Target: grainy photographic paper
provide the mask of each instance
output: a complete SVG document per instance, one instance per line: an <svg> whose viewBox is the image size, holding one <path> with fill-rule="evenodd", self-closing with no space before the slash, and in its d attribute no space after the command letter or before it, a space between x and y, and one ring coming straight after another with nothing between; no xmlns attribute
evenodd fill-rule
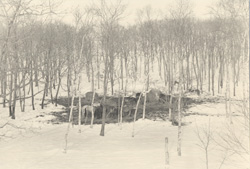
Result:
<svg viewBox="0 0 250 169"><path fill-rule="evenodd" d="M0 0L0 169L250 169L249 147L250 143L249 116L249 1L245 0Z"/></svg>

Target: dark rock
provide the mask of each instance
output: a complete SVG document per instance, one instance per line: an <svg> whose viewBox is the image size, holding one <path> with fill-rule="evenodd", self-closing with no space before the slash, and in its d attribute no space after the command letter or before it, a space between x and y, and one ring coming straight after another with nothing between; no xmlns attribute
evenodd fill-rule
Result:
<svg viewBox="0 0 250 169"><path fill-rule="evenodd" d="M165 103L168 102L166 103L170 102L171 95L168 95L161 93L159 97L159 101L163 103Z"/></svg>
<svg viewBox="0 0 250 169"><path fill-rule="evenodd" d="M93 92L88 92L84 95L86 96L86 100L88 101L92 101L93 97L94 92L93 94ZM98 99L98 95L99 94L95 93L95 100Z"/></svg>
<svg viewBox="0 0 250 169"><path fill-rule="evenodd" d="M147 102L158 102L160 98L160 96L162 93L160 90L156 89L151 89L149 93L147 93Z"/></svg>

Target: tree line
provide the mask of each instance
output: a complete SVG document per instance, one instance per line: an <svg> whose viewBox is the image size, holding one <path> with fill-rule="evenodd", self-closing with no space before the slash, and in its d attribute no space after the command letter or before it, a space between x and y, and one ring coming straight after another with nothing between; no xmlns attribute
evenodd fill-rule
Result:
<svg viewBox="0 0 250 169"><path fill-rule="evenodd" d="M92 92L97 88L103 88L104 102L107 94L115 95L114 85L119 83L119 90L127 92L128 79L136 80L143 77L146 91L150 88L152 72L157 71L164 82L168 93L172 92L173 83L178 80L182 91L193 88L209 92L213 95L225 91L226 102L230 102L230 98L237 95L236 89L241 81L245 93L247 84L244 78L248 79L246 71L248 67L248 13L247 0L221 0L216 7L211 8L211 18L202 20L194 17L190 7L186 1L180 0L176 8L171 10L163 19L153 19L151 7L140 10L138 21L133 25L127 26L120 25L126 7L121 0L109 5L105 0L101 0L96 4L85 9L76 9L73 13L74 20L71 25L58 20L53 19L55 4L48 3L47 5L38 4L34 5L35 1L19 0L3 0L0 4L1 11L0 16L2 23L0 27L0 83L1 89L0 94L2 107L9 107L9 114L14 120L16 104L20 104L21 111L25 111L26 101L31 98L32 109L35 110L35 95L42 93L41 107L44 107L45 97L50 98L52 103L57 104L58 93L62 90L67 91L69 99L72 95L77 95L81 82L86 79L81 79L84 71L87 75L87 80L92 83ZM230 114L229 103L227 108ZM66 78L66 83L62 82Z"/></svg>

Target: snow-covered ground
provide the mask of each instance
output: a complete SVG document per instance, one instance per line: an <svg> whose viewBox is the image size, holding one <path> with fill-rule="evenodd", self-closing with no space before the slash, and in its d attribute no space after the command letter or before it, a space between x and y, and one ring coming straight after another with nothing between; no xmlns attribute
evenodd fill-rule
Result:
<svg viewBox="0 0 250 169"><path fill-rule="evenodd" d="M39 103L41 103L42 93L36 96L36 110L31 110L31 106L27 104L25 112L21 112L19 107L16 111L16 120L13 120L8 117L8 108L0 108L0 169L108 169L164 169L167 167L170 169L206 169L206 158L204 149L201 145L209 140L208 149L208 169L250 169L249 163L249 158L245 151L249 151L249 126L245 122L241 112L242 109L240 101L242 92L237 92L237 97L233 98L232 110L233 114L232 120L233 124L229 124L229 119L225 115L225 105L222 91L222 96L213 97L209 94L198 97L203 100L207 98L216 100L216 102L211 102L195 105L185 111L186 115L183 119L182 134L182 154L178 157L177 148L177 142L178 126L172 126L170 122L160 120L156 121L139 119L135 124L135 137L132 137L132 133L133 123L124 123L121 130L117 124L106 124L105 133L104 137L100 136L101 125L94 125L93 129L88 126L81 126L82 132L78 133L78 126L71 127L69 131L67 153L64 153L65 143L65 135L67 130L68 124L60 124L54 125L48 122L56 117L50 113L64 111L65 108L61 106L56 107L50 103L46 105L45 109L41 109ZM144 90L143 79L138 83L129 82L128 90L132 93L139 92ZM170 166L165 166L165 138L168 137L169 143L168 145ZM87 81L82 81L81 93L82 95L91 90L91 84ZM63 96L67 95L66 91L62 89L58 96ZM102 93L102 89L96 90L97 94ZM156 89L161 87L152 84ZM233 143L235 146L230 147ZM236 145L236 142L241 143Z"/></svg>
<svg viewBox="0 0 250 169"><path fill-rule="evenodd" d="M203 144L199 139L198 135L206 142L204 135L207 131L211 131L210 133L211 137L208 150L208 160L209 168L214 169L245 169L249 168L248 159L247 155L242 153L231 155L231 150L223 148L223 135L227 133L228 129L233 128L236 134L238 134L242 140L243 146L248 146L248 130L244 130L241 124L244 124L244 119L236 114L233 117L233 124L229 124L225 116L225 107L224 103L208 103L194 106L185 112L190 115L183 118L182 135L182 155L178 157L177 148L177 136L178 126L173 126L167 121L138 120L135 124L135 137L132 137L132 133L133 123L124 123L121 130L117 124L106 124L105 133L105 137L99 136L101 125L94 125L93 130L88 126L81 126L82 132L78 133L78 126L71 127L68 137L68 151L64 154L65 142L65 135L67 128L67 124L51 125L47 121L55 117L50 115L48 111L61 111L63 107L55 107L51 104L44 110L28 110L24 113L17 115L17 120L6 119L7 117L1 118L0 127L7 122L11 125L6 125L0 129L0 135L8 136L0 138L0 169L100 169L165 169L165 138L168 137L169 141L168 147L169 153L170 169L201 169L206 168L205 151L199 145ZM239 109L234 106L235 110Z"/></svg>

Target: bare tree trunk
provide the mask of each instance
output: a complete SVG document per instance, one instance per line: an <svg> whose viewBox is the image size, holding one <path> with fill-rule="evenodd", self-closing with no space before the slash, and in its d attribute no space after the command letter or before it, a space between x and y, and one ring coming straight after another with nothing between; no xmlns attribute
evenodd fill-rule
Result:
<svg viewBox="0 0 250 169"><path fill-rule="evenodd" d="M91 104L92 110L91 114L92 112L91 123L90 128L93 128L94 114L94 105L95 95L95 91L94 89L92 101Z"/></svg>
<svg viewBox="0 0 250 169"><path fill-rule="evenodd" d="M199 74L200 78L200 90L202 93L203 87L203 68L201 68L201 72L199 73L200 75Z"/></svg>
<svg viewBox="0 0 250 169"><path fill-rule="evenodd" d="M135 63L134 61L135 65L135 71L137 74L138 68L138 63L137 50L136 41L135 43L134 49L134 53Z"/></svg>
<svg viewBox="0 0 250 169"><path fill-rule="evenodd" d="M169 106L169 121L172 121L173 122L172 107L172 97L173 99L172 93L170 93L170 97Z"/></svg>
<svg viewBox="0 0 250 169"><path fill-rule="evenodd" d="M208 59L208 92L210 92L210 76L211 64L210 57L211 57L209 54Z"/></svg>
<svg viewBox="0 0 250 169"><path fill-rule="evenodd" d="M213 97L215 93L214 88L214 83L215 79L214 81L215 75L215 69L214 56L212 56L212 91Z"/></svg>
<svg viewBox="0 0 250 169"><path fill-rule="evenodd" d="M226 63L226 88L225 95L226 105L225 103L226 109L226 116L228 119L229 115L229 105L228 101L229 95L228 97L229 93L229 73L228 68L229 70L228 65L228 60Z"/></svg>
<svg viewBox="0 0 250 169"><path fill-rule="evenodd" d="M19 86L18 90L19 100L21 111L22 113L23 111L23 98L21 90L21 83L20 74L18 74L18 82ZM22 78L22 80L23 80L23 79Z"/></svg>
<svg viewBox="0 0 250 169"><path fill-rule="evenodd" d="M23 84L23 106L22 111L25 112L25 104L26 106L25 102L26 104L26 98L25 100L26 94L26 90L25 81L26 83L25 78L26 74L24 71L22 76Z"/></svg>
<svg viewBox="0 0 250 169"><path fill-rule="evenodd" d="M141 76L142 72L141 68L142 70L142 56L140 56L140 66L139 64L140 72L140 78Z"/></svg>
<svg viewBox="0 0 250 169"><path fill-rule="evenodd" d="M187 86L187 91L190 87L189 88L190 81L190 72L189 68L190 70L189 66L190 68L189 63L189 52L187 55L187 84L186 88Z"/></svg>
<svg viewBox="0 0 250 169"><path fill-rule="evenodd" d="M250 124L249 115L249 109L246 107L248 107L247 104L249 104L249 98L248 100L246 96L247 90L246 86L249 84L244 80L243 80L242 84L243 94L243 99L242 97L243 102L242 100L243 113L245 121L245 126L247 126L248 131L249 129L249 134L250 136L250 132L249 128ZM247 63L249 62L245 62L244 56L242 59L243 68L242 72L243 74L243 78L241 79L246 79L250 78L248 76L247 68L248 66Z"/></svg>
<svg viewBox="0 0 250 169"><path fill-rule="evenodd" d="M220 91L220 77L221 79L220 75L221 77L220 73L221 72L219 72L217 84L217 92L219 95Z"/></svg>
<svg viewBox="0 0 250 169"><path fill-rule="evenodd" d="M165 163L166 169L169 168L169 156L168 143L168 137L165 137Z"/></svg>
<svg viewBox="0 0 250 169"><path fill-rule="evenodd" d="M162 56L161 55L161 51L160 53L159 51L160 55L161 56L157 57L158 69L159 77L161 77L161 67L162 63L161 60Z"/></svg>
<svg viewBox="0 0 250 169"><path fill-rule="evenodd" d="M220 61L220 66L218 78L218 93L220 93L221 86L222 74L222 61ZM220 58L220 60L221 60L221 59Z"/></svg>
<svg viewBox="0 0 250 169"><path fill-rule="evenodd" d="M229 64L228 62L227 69L227 91L228 95L227 93L228 99L227 97L228 105L228 111L230 124L232 124L232 119L231 104L231 100L230 85L230 75L229 68Z"/></svg>
<svg viewBox="0 0 250 169"><path fill-rule="evenodd" d="M35 61L36 66L35 64L35 87L38 87L38 74L37 65Z"/></svg>
<svg viewBox="0 0 250 169"><path fill-rule="evenodd" d="M45 108L44 107L44 103L46 94L47 83L45 81L44 91L41 105L41 109Z"/></svg>
<svg viewBox="0 0 250 169"><path fill-rule="evenodd" d="M53 87L52 82L53 84L53 77L51 72L50 77L50 83L49 81L50 87L49 86L50 90L49 88L50 92L51 98L51 103L54 104L53 93Z"/></svg>
<svg viewBox="0 0 250 169"><path fill-rule="evenodd" d="M3 77L3 83L2 81L3 87L3 108L7 107L6 106L6 97L7 83L7 73L6 72L2 73L4 74Z"/></svg>
<svg viewBox="0 0 250 169"><path fill-rule="evenodd" d="M120 112L121 106L120 108L121 104L121 96L120 98L121 93L121 89L120 88L121 88L120 81L120 77L118 77L118 85L119 85L118 89L119 89L118 94L118 98L117 113L117 123L119 127L120 123Z"/></svg>
<svg viewBox="0 0 250 169"><path fill-rule="evenodd" d="M167 86L167 73L168 71L167 70L168 68L165 58L163 58L164 62L164 76L165 86Z"/></svg>
<svg viewBox="0 0 250 169"><path fill-rule="evenodd" d="M221 67L222 65L221 72L221 79L220 84L221 90L223 88L224 84L224 75L225 75L224 71L225 67L225 62L223 58L222 60Z"/></svg>
<svg viewBox="0 0 250 169"><path fill-rule="evenodd" d="M123 74L123 57L121 57L120 61L121 59L121 83L122 81L121 89L123 90L124 89L124 85ZM121 54L121 56L122 56L122 55Z"/></svg>
<svg viewBox="0 0 250 169"><path fill-rule="evenodd" d="M107 86L108 70L108 59L106 55L105 67L104 78L104 86L103 90L104 90L103 102L103 106L102 119L102 124L101 129L100 136L104 136L105 134L105 129L106 113L106 100L107 90Z"/></svg>
<svg viewBox="0 0 250 169"><path fill-rule="evenodd" d="M70 97L71 89L70 88L72 83L71 80L72 76L71 78L71 67L69 62L70 62L68 57L68 66L67 81L67 85L68 99L68 108L70 105Z"/></svg>
<svg viewBox="0 0 250 169"><path fill-rule="evenodd" d="M240 59L238 59L237 69L236 80L236 84L238 87L238 83L240 79Z"/></svg>
<svg viewBox="0 0 250 169"><path fill-rule="evenodd" d="M34 101L34 95L33 82L33 64L31 60L30 66L30 70L31 68L30 73L30 84L31 90L32 104L32 109L35 110Z"/></svg>
<svg viewBox="0 0 250 169"><path fill-rule="evenodd" d="M61 85L61 72L60 69L58 72L58 76L59 80L56 93L55 98L55 105L56 107L58 103L57 102L59 92Z"/></svg>
<svg viewBox="0 0 250 169"><path fill-rule="evenodd" d="M13 90L14 94L13 101L12 116L12 117L10 118L15 119L15 114L16 100L17 85L17 74L15 71L14 78L14 92Z"/></svg>
<svg viewBox="0 0 250 169"><path fill-rule="evenodd" d="M192 58L193 62L193 67L196 78L197 86L197 90L199 87L199 79L198 74L196 70L196 67L197 67L198 70L199 65L198 67L198 62L197 55L196 58L196 64L197 66L196 65L195 67L194 60L194 53L193 55L193 60Z"/></svg>
<svg viewBox="0 0 250 169"><path fill-rule="evenodd" d="M97 76L98 89L100 89L100 67L99 63L100 65L99 60L98 47L97 45L97 69L98 73L97 74L98 78Z"/></svg>
<svg viewBox="0 0 250 169"><path fill-rule="evenodd" d="M92 92L96 91L95 90L95 85L94 72L93 63L91 61L91 69L92 75L91 80L92 78L92 85L91 83L92 88Z"/></svg>
<svg viewBox="0 0 250 169"><path fill-rule="evenodd" d="M179 81L180 88L178 102L178 144L177 146L178 156L181 156L181 135L182 131L181 127L182 119L181 102L182 96L182 87L183 83L182 85L183 81L181 77L180 79L180 83ZM181 72L180 75L181 74L184 72L182 72L181 71L181 68L179 69L180 71L178 72ZM181 61L181 65L183 65L183 61Z"/></svg>
<svg viewBox="0 0 250 169"><path fill-rule="evenodd" d="M170 64L169 65L169 71L168 69L169 78L168 89L170 96L172 92L173 77L173 68L172 63L172 59L170 56L169 61Z"/></svg>
<svg viewBox="0 0 250 169"><path fill-rule="evenodd" d="M126 75L125 86L125 93L124 93L126 96L127 92L128 78L129 78L128 69L128 62L126 58L125 63L125 71Z"/></svg>
<svg viewBox="0 0 250 169"><path fill-rule="evenodd" d="M10 80L10 86L9 101L9 116L12 117L13 110L12 109L12 101L13 87L13 75L11 72L11 74L10 77L11 75Z"/></svg>
<svg viewBox="0 0 250 169"><path fill-rule="evenodd" d="M184 81L184 79L186 79L184 71L184 66L182 64L182 73L181 78L183 79L182 82L184 90L187 88L185 88L186 84L187 81Z"/></svg>
<svg viewBox="0 0 250 169"><path fill-rule="evenodd" d="M235 62L237 61L234 61L233 66L233 83L234 81L233 86L233 96L236 96L236 63Z"/></svg>
<svg viewBox="0 0 250 169"><path fill-rule="evenodd" d="M120 112L121 106L120 108L121 104L121 99L120 94L120 90L119 91L118 98L117 111L117 123L119 127L120 123ZM119 89L120 89L120 85L119 84Z"/></svg>
<svg viewBox="0 0 250 169"><path fill-rule="evenodd" d="M141 92L139 98L140 99L138 99L135 112L134 115L133 129L132 133L132 137L134 137L134 135L135 123L137 114L138 108L142 94Z"/></svg>
<svg viewBox="0 0 250 169"><path fill-rule="evenodd" d="M110 70L110 75L109 73L110 77L111 91L111 95L114 95L114 65L113 61L114 63L113 59L114 59L112 56L110 63L111 61Z"/></svg>
<svg viewBox="0 0 250 169"><path fill-rule="evenodd" d="M150 70L149 65L149 60L148 62L148 66L147 69L148 67L147 72L147 81L146 85L147 83L146 90L147 92L149 89L149 82L150 84L149 79L150 81L149 76L149 68Z"/></svg>
<svg viewBox="0 0 250 169"><path fill-rule="evenodd" d="M145 119L145 115L146 103L147 97L147 93L145 92L144 102L143 111L143 119Z"/></svg>
<svg viewBox="0 0 250 169"><path fill-rule="evenodd" d="M90 70L89 72L90 68L89 70L89 64L87 60L86 69L88 80L89 83L90 81Z"/></svg>
<svg viewBox="0 0 250 169"><path fill-rule="evenodd" d="M79 127L78 132L81 133L81 97L79 92L79 101L78 105L79 103L78 112L78 125Z"/></svg>
<svg viewBox="0 0 250 169"><path fill-rule="evenodd" d="M65 145L64 152L67 153L67 149L68 137L70 126L72 123L73 110L74 98L75 97L74 94L73 94L71 102L71 107L69 117L69 121L67 129L65 136Z"/></svg>
<svg viewBox="0 0 250 169"><path fill-rule="evenodd" d="M123 111L124 101L124 94L123 92L122 102L120 112L120 122L119 120L120 124L120 129L122 129L122 122L123 118L122 120L123 115Z"/></svg>

